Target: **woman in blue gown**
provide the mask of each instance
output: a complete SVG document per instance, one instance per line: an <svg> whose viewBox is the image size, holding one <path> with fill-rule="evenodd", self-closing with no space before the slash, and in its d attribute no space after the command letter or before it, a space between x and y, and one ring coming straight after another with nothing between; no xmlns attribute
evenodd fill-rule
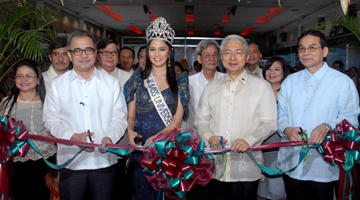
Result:
<svg viewBox="0 0 360 200"><path fill-rule="evenodd" d="M176 127L180 127L182 120L186 120L188 115L189 90L188 85L188 76L186 72L179 75L175 74L174 50L172 44L175 33L169 26L164 18L158 18L147 28L146 35L147 40L146 55L146 64L144 72L140 68L136 70L132 76L124 86L124 92L128 108L128 124L129 144L135 146L140 144L146 147L149 143L152 143L154 138L162 132L171 131ZM135 199L143 200L147 199L151 200L157 198L158 192L153 189L142 173L142 169L138 162L138 160L142 153L137 152L132 155L134 167L133 180L135 191ZM163 108L161 111L157 111L144 80L155 80L158 90L167 106L169 110L169 115L163 113ZM171 120L167 117L170 115ZM158 114L162 113L162 117Z"/></svg>

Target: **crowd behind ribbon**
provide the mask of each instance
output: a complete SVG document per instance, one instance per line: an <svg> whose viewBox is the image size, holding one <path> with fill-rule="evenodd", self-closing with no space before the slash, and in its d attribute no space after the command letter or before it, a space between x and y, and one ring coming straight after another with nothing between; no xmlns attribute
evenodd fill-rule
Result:
<svg viewBox="0 0 360 200"><path fill-rule="evenodd" d="M73 32L67 39L57 39L51 47L49 57L52 65L43 73L36 63L30 60L21 60L14 68L14 82L10 94L0 103L0 113L23 121L30 134L34 134L103 145L116 143L135 146L140 145L147 147L159 134L168 132L179 126L180 130L192 129L196 131L208 147L226 147L232 150L224 156L215 156L215 177L204 187L195 187L187 195L187 199L212 199L216 200L231 199L285 199L292 200L301 199L332 200L337 192L339 168L326 162L314 148L309 151L305 164L281 176L273 177L264 174L246 152L249 147L283 141L301 141L300 133L307 133L308 144L321 144L329 131L344 118L357 128L360 110L358 92L354 80L335 69L339 62L334 63L334 69L324 61L329 51L324 33L314 30L305 31L298 39L298 53L303 69L293 73L286 60L280 57L270 58L263 67L258 66L262 55L259 44L247 41L239 35L227 35L220 44L213 40L203 40L196 46L196 60L194 70L188 73L188 63L175 61L175 51L172 45L175 33L165 19L160 17L150 24L146 31L147 44L141 47L137 53L138 61L136 65L135 51L128 47L120 47L116 40L105 38L96 42L91 34L82 30ZM158 199L158 191L154 190L144 176L138 161L143 152L133 152L130 156L122 157L99 148L88 147L54 177L60 183L60 199L72 200L91 199L97 200L114 199ZM12 199L50 199L50 191L45 183L45 177L50 169L36 152L31 149L25 157L17 157L11 162L13 177L10 183ZM297 164L302 145L262 151L251 151L257 163L286 172ZM80 147L49 143L35 140L35 144L47 159L61 165L79 152ZM222 73L218 66L219 60L226 69Z"/></svg>

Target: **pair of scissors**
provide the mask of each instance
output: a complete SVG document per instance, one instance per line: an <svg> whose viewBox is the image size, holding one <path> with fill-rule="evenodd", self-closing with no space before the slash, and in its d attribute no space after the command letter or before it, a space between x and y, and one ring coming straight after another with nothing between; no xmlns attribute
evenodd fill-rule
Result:
<svg viewBox="0 0 360 200"><path fill-rule="evenodd" d="M87 130L88 136L89 139L91 143L94 143L91 137L91 135L90 130Z"/></svg>
<svg viewBox="0 0 360 200"><path fill-rule="evenodd" d="M306 133L304 133L302 128L300 127L299 126L300 130L300 133L299 133L302 140L303 141L307 141L308 139L308 137ZM305 148L309 146L304 144L303 145L302 144L303 148Z"/></svg>
<svg viewBox="0 0 360 200"><path fill-rule="evenodd" d="M220 144L221 148L224 148L223 136L221 136L220 140Z"/></svg>

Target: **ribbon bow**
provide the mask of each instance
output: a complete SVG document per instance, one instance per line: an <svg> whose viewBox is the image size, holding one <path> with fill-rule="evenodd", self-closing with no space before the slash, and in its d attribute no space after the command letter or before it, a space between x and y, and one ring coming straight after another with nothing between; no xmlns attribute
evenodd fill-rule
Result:
<svg viewBox="0 0 360 200"><path fill-rule="evenodd" d="M178 129L176 129L170 133L161 134L153 141L155 141L154 145L150 146L145 154L139 158L145 176L155 190L164 192L166 196L179 199L184 199L186 192L191 190L194 185L206 185L214 175L215 165L208 156L204 154L205 143L197 136L192 132L187 131L182 133L178 133Z"/></svg>
<svg viewBox="0 0 360 200"><path fill-rule="evenodd" d="M359 163L360 159L360 155L357 149L360 141L360 136L355 129L347 120L343 120L343 121L336 125L336 129L330 131L330 133L325 139L322 145L318 147L318 151L323 154L325 154L324 159L325 160L333 165L338 165L340 169L338 195L338 199L353 199L354 192L357 186L353 187L353 181L352 176L356 177L356 173L354 167L355 163Z"/></svg>
<svg viewBox="0 0 360 200"><path fill-rule="evenodd" d="M8 162L12 160L14 156L18 155L21 156L25 156L30 147L26 142L28 131L24 127L22 121L15 122L15 119L8 116L1 116L0 119L0 199L10 199L8 194L9 190L8 184L9 186L9 182L8 171L7 166Z"/></svg>

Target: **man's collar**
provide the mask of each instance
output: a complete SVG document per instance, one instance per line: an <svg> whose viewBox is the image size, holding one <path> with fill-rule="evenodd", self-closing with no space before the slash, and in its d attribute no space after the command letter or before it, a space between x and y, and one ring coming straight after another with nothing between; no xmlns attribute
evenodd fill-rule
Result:
<svg viewBox="0 0 360 200"><path fill-rule="evenodd" d="M239 81L243 83L245 86L248 82L250 77L249 73L245 70L244 70L241 75L234 80L235 81ZM229 78L228 74L225 74L223 81L223 83L226 83L227 81L231 81L229 82L233 81Z"/></svg>
<svg viewBox="0 0 360 200"><path fill-rule="evenodd" d="M305 76L306 80L310 79L311 76L314 76L317 81L321 79L327 71L329 68L329 67L325 61L322 66L318 71L313 74L311 74L306 68L305 71Z"/></svg>
<svg viewBox="0 0 360 200"><path fill-rule="evenodd" d="M98 77L96 78L101 79L100 74L101 73L99 69L96 68L98 67L94 67L94 69L93 73L88 80L90 80L94 77ZM70 79L71 81L75 79L77 77L81 79L83 79L80 75L79 76L73 68L70 73Z"/></svg>

